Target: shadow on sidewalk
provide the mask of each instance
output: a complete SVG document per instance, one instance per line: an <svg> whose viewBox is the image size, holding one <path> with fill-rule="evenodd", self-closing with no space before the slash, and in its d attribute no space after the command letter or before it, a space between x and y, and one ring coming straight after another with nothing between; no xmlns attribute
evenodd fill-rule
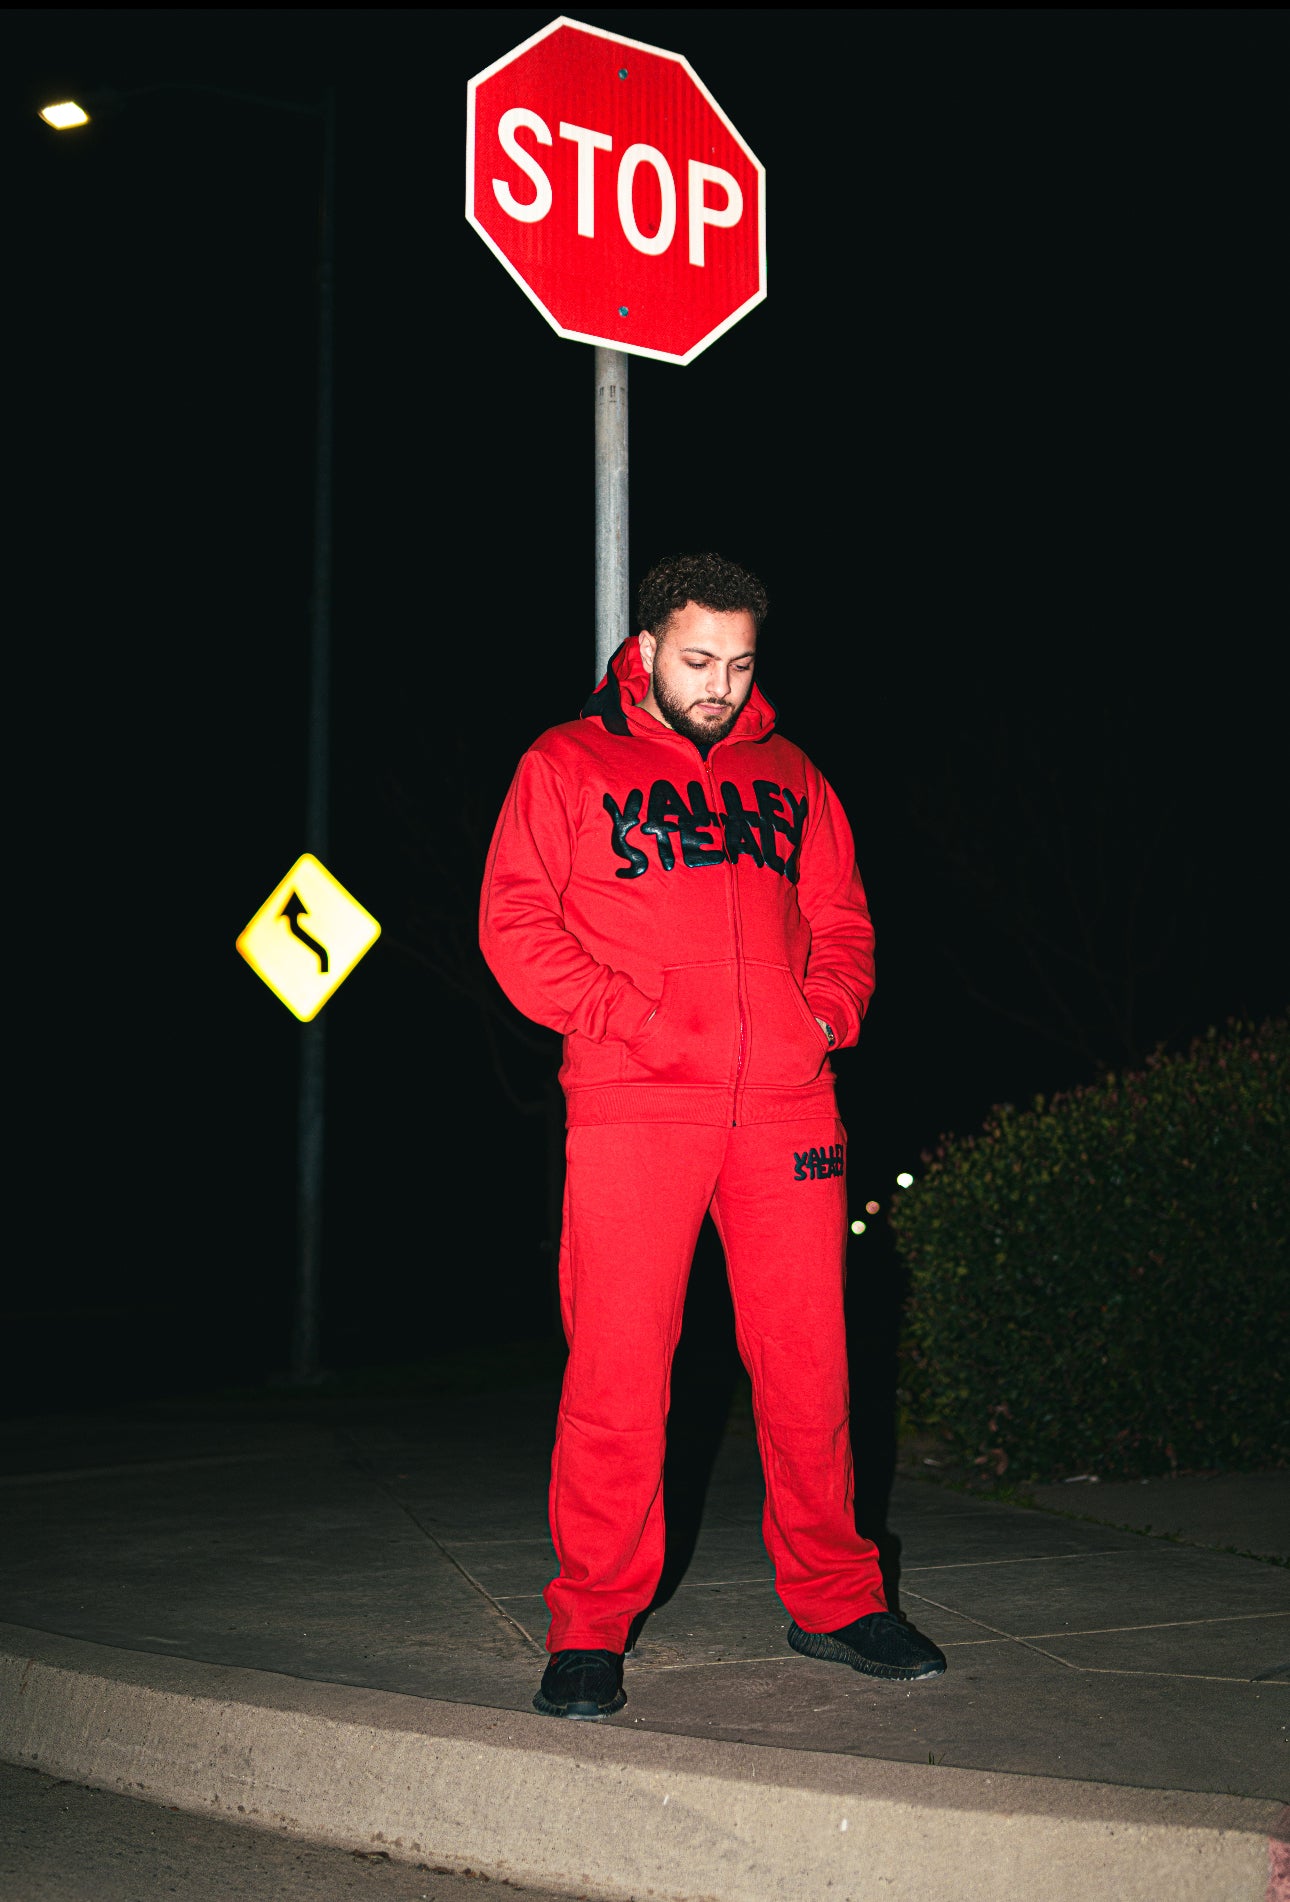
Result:
<svg viewBox="0 0 1290 1902"><path fill-rule="evenodd" d="M855 1485L855 1517L858 1531L876 1544L889 1609L900 1612L901 1538L889 1525L890 1500L896 1472L898 1445L898 1351L904 1305L908 1290L907 1275L885 1220L873 1220L861 1246L850 1250L846 1313L851 1382L851 1430Z"/></svg>

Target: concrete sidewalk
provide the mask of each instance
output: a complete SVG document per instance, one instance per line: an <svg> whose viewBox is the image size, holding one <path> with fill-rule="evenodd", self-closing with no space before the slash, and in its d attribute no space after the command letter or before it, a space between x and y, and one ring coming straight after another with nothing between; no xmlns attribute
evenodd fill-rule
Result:
<svg viewBox="0 0 1290 1902"><path fill-rule="evenodd" d="M876 1683L789 1652L760 1535L761 1479L750 1424L736 1410L668 1570L675 1589L648 1621L627 1669L628 1706L602 1727L562 1725L532 1713L553 1560L545 1519L546 1470L557 1384L546 1374L494 1392L180 1403L0 1425L0 1756L60 1775L301 1834L585 1895L731 1898L1087 1898L1264 1902L1290 1784L1290 1472L1117 1488L1090 1484L1044 1489L1038 1507L993 1504L907 1472L896 1477L885 1556L903 1611L947 1651L947 1677L911 1687Z"/></svg>

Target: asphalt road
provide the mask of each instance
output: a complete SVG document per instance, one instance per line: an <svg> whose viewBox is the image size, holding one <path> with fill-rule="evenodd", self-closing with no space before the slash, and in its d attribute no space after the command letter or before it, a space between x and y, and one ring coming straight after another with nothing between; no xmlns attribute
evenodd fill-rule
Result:
<svg viewBox="0 0 1290 1902"><path fill-rule="evenodd" d="M0 1902L151 1902L178 1897L181 1902L377 1902L571 1902L570 1898L469 1874L456 1874L387 1858L313 1846L266 1830L167 1808L157 1804L62 1781L31 1770L0 1764Z"/></svg>

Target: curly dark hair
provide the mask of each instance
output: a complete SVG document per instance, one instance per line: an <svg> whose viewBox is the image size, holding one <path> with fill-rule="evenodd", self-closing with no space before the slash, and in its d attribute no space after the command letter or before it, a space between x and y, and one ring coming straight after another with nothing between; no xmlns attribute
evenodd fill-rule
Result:
<svg viewBox="0 0 1290 1902"><path fill-rule="evenodd" d="M691 602L704 609L720 613L745 611L751 614L759 631L769 611L767 592L758 578L740 566L715 553L669 556L655 563L641 582L637 594L637 628L661 638L672 616Z"/></svg>

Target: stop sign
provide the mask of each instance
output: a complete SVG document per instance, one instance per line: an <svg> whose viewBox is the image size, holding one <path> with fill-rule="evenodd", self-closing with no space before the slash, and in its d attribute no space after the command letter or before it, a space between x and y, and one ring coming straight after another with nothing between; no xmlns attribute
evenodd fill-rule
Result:
<svg viewBox="0 0 1290 1902"><path fill-rule="evenodd" d="M684 57L561 17L468 82L466 217L553 327L565 337L686 364L766 296L764 169Z"/></svg>

